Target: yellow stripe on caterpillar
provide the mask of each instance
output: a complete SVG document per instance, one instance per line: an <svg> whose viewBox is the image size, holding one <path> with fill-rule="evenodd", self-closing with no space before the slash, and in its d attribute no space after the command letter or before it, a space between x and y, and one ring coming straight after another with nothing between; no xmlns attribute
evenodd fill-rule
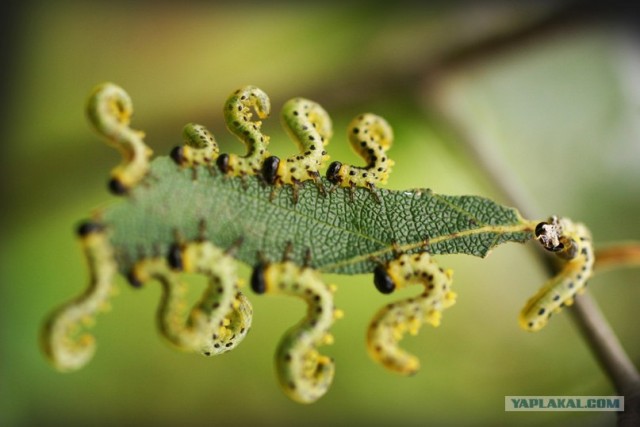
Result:
<svg viewBox="0 0 640 427"><path fill-rule="evenodd" d="M122 163L112 170L109 185L111 192L115 194L126 194L145 177L149 170L149 160L153 152L143 141L144 133L130 128L130 120L133 113L132 101L128 94L120 87L112 83L103 83L95 88L89 98L87 106L88 116L96 131L104 136L108 144L119 150L123 158Z"/></svg>
<svg viewBox="0 0 640 427"><path fill-rule="evenodd" d="M594 260L594 252L590 234L587 228L581 223L574 223L569 219L552 217L549 221L540 223L536 228L536 237L545 248L553 252L558 256L566 260L560 271L554 277L547 281L535 295L530 298L520 313L519 322L521 327L528 331L538 331L544 327L553 313L559 312L563 306L571 305L576 294L583 292L588 280L592 275Z"/></svg>
<svg viewBox="0 0 640 427"><path fill-rule="evenodd" d="M380 292L389 293L412 284L422 284L425 288L423 293L416 297L389 304L381 309L374 317L368 329L367 341L369 353L373 359L392 371L405 375L415 374L419 370L420 362L416 357L399 347L398 343L406 333L416 335L424 322L439 326L442 311L455 303L456 294L450 291L452 270L443 271L433 260L427 252L418 254L401 254L395 259L377 267L374 273L374 283Z"/></svg>
<svg viewBox="0 0 640 427"><path fill-rule="evenodd" d="M326 393L332 382L335 369L333 359L319 353L316 347L332 343L333 339L328 332L335 319L341 316L341 312L335 310L332 291L325 285L317 271L307 267L301 267L289 261L279 263L259 264L254 268L250 285L256 293L278 294L296 296L304 300L308 307L306 316L300 322L285 333L276 352L275 360L278 378L284 392L293 400L302 403L313 403Z"/></svg>

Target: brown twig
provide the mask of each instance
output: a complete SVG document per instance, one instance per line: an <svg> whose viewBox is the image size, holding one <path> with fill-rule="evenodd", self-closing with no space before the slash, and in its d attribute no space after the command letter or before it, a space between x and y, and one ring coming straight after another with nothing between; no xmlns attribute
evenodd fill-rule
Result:
<svg viewBox="0 0 640 427"><path fill-rule="evenodd" d="M606 374L612 382L617 392L625 397L625 411L618 413L618 426L623 427L640 425L640 375L595 301L589 293L585 293L575 299L575 303L569 311L580 333ZM483 169L507 203L518 208L525 218L540 218L539 211L530 200L510 172L510 168L499 152L487 144L474 140L470 134L462 136L459 131L460 141L468 150L475 163ZM605 261L600 261L600 268L607 264L607 256L610 263L633 259L636 262L640 261L640 248L637 244L626 248L604 252ZM537 247L536 256L544 263L549 275L555 275L558 271L558 263ZM604 256L601 251L599 256Z"/></svg>
<svg viewBox="0 0 640 427"><path fill-rule="evenodd" d="M595 256L595 263L594 268L596 272L598 272L627 267L640 267L640 242L636 241L631 241L629 242L625 242L615 243L597 248Z"/></svg>

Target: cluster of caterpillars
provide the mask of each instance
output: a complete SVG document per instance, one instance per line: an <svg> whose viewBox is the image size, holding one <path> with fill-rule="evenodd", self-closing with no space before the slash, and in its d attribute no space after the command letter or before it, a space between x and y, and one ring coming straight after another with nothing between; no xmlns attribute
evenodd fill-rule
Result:
<svg viewBox="0 0 640 427"><path fill-rule="evenodd" d="M257 175L266 183L274 186L293 185L295 200L298 186L304 181L313 180L321 192L325 191L320 180L320 172L329 158L325 149L332 135L332 123L328 114L318 103L302 98L294 98L285 103L282 109L282 124L301 152L284 160L269 154L268 149L270 138L261 132L261 121L252 120L252 108L260 119L266 118L270 111L270 100L263 91L253 86L248 86L234 92L225 104L224 111L228 129L246 145L247 153L243 156L232 154L220 154L218 145L212 134L202 125L190 123L183 129L184 145L173 148L171 155L175 162L184 167L193 167L203 165L211 167L215 164L225 175L242 177ZM365 186L375 194L376 184L385 184L394 163L385 154L392 144L393 134L390 125L381 117L368 113L354 118L349 126L348 138L353 150L365 160L366 166L353 166L336 161L330 164L325 177L336 186L352 188ZM114 174L123 172L117 169ZM128 183L132 179L123 179Z"/></svg>
<svg viewBox="0 0 640 427"><path fill-rule="evenodd" d="M202 125L190 123L183 129L184 144L170 151L177 168L194 168L204 166L211 172L244 179L254 175L268 186L293 186L295 200L298 186L305 181L313 180L322 195L339 187L365 187L376 197L376 186L386 182L393 162L387 156L393 137L391 128L383 118L369 113L357 116L348 127L348 137L352 147L366 162L365 166L352 166L335 161L326 168L326 176L334 188L324 188L319 174L329 159L325 148L332 136L331 119L319 104L303 98L291 99L282 108L282 124L301 150L298 154L282 160L268 152L269 137L261 133L261 122L253 118L265 119L270 113L270 100L263 91L252 85L233 92L223 108L227 126L247 147L246 155L221 154L214 136ZM242 242L222 250L209 241L202 225L199 239L187 241L176 232L175 241L166 253L147 254L135 262L128 275L131 285L141 287L154 280L162 285L163 294L157 317L159 331L177 349L211 356L231 350L241 342L251 327L252 306L241 292L233 253ZM308 307L306 317L284 335L276 352L277 375L283 390L293 400L304 403L314 402L326 393L334 376L334 360L318 352L318 347L332 343L331 326L342 314L333 304L334 286L328 286L308 262L298 265L289 259L290 247L284 251L281 262L268 262L257 255L250 282L252 290L259 294L284 294L304 299ZM452 271L440 268L425 248L423 252L409 254L396 251L395 258L387 262L378 261L374 272L374 285L384 294L414 284L422 285L424 291L417 296L389 304L374 316L367 333L368 349L374 360L391 370L405 375L414 374L419 368L419 360L400 347L399 342L407 332L416 335L423 323L439 326L442 311L455 303L456 294L451 291ZM45 352L56 367L64 371L76 370L87 363L95 349L93 337L79 332L84 322L106 306L117 269L107 227L95 219L80 225L78 232L89 264L91 280L87 292L56 310L48 319L44 329L43 342ZM536 227L535 234L544 247L567 260L561 272L547 283L527 304L521 313L520 322L524 329L534 331L543 327L552 313L571 303L575 294L584 288L593 266L593 254L588 229L567 219L552 218ZM88 110L90 119L97 130L123 154L123 162L111 172L109 187L114 194L127 194L148 176L151 151L143 142L144 133L130 128L131 100L124 90L108 82L97 87L89 99ZM182 272L201 274L208 278L208 287L189 313L183 313L185 285L180 278Z"/></svg>

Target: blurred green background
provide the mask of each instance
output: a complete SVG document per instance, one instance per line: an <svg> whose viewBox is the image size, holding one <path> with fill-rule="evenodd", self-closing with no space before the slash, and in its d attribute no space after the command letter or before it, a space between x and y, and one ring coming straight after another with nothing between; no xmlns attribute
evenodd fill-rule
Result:
<svg viewBox="0 0 640 427"><path fill-rule="evenodd" d="M158 285L137 292L120 279L121 291L108 315L101 315L94 330L99 348L93 361L78 373L59 374L50 367L39 350L38 335L42 320L51 309L84 289L88 274L72 228L94 208L117 200L106 192L106 176L120 158L90 130L82 109L91 87L107 79L124 87L134 99L134 128L146 130L148 144L161 156L180 141L182 126L190 120L208 125L227 152L241 149L223 127L221 108L228 94L245 83L259 86L271 96L275 114L264 124L274 153L285 156L294 149L276 119L281 105L292 96L305 96L322 104L334 118L335 136L328 149L332 159L359 162L346 146L345 127L353 115L369 110L387 118L397 135L390 155L397 161L388 188L429 187L440 193L498 196L464 145L475 144L501 158L513 184L521 186L542 217L558 213L588 223L597 243L640 237L640 44L633 10L601 9L590 3L530 2L347 3L323 5L313 3L101 2L26 2L9 17L13 34L3 117L3 193L0 283L0 426L60 425L371 425L612 425L615 415L603 413L504 413L504 395L615 395L566 313L554 318L544 331L533 335L519 330L516 316L526 300L545 280L544 271L526 246L510 245L497 248L486 261L466 256L441 257L440 264L454 268L458 304L445 313L441 328L424 327L419 336L402 342L422 359L422 372L411 378L398 377L373 363L365 352L365 330L372 315L390 299L376 292L369 276L326 278L340 287L335 302L347 315L334 326L335 344L324 349L337 360L337 375L329 394L308 407L292 403L279 390L271 362L279 336L303 314L304 306L296 300L250 296L256 313L251 334L237 350L214 359L173 351L155 333L154 314L161 293ZM590 288L636 364L640 358L636 313L640 294L637 270L597 275Z"/></svg>

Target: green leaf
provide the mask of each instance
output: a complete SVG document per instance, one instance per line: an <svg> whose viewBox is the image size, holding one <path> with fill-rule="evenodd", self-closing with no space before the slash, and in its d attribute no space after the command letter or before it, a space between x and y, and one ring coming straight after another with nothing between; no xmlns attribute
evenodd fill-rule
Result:
<svg viewBox="0 0 640 427"><path fill-rule="evenodd" d="M107 208L100 216L110 226L111 240L116 250L121 271L126 272L137 257L167 251L178 235L185 240L197 239L201 234L221 248L229 248L241 238L242 243L235 256L251 266L257 262L259 254L267 260L280 261L287 246L291 243L290 258L299 263L304 263L306 252L310 251L309 265L325 272L347 274L371 272L377 264L375 260L384 261L393 258L394 251L417 252L426 249L434 254L461 253L483 257L496 245L509 241L524 242L532 238L534 223L523 219L515 209L504 207L488 199L476 196L453 196L437 195L426 189L402 191L378 190L379 202L369 190L356 188L351 196L349 189L338 188L324 196L311 181L301 185L297 204L293 202L292 188L288 186L273 189L254 177L229 177L202 167L194 170L178 168L167 156L153 160L149 180L133 190L130 198ZM202 220L205 226L204 232L199 231ZM332 185L323 179L326 189Z"/></svg>

